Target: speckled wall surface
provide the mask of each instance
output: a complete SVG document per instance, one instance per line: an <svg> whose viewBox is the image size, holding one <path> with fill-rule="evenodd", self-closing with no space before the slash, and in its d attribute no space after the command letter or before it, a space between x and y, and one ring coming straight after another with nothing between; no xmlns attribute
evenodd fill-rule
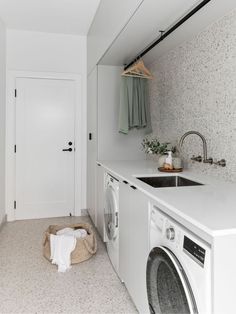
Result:
<svg viewBox="0 0 236 314"><path fill-rule="evenodd" d="M236 10L210 26L190 41L183 43L154 62L149 67L155 77L150 83L151 111L154 134L164 141L170 141L176 143L185 132L191 130L199 131L206 137L209 156L217 159L226 158L228 167L224 168L201 163L194 163L188 160L193 155L202 154L201 140L194 134L185 139L183 150L183 155L187 166L211 175L216 175L230 181L236 181Z"/></svg>

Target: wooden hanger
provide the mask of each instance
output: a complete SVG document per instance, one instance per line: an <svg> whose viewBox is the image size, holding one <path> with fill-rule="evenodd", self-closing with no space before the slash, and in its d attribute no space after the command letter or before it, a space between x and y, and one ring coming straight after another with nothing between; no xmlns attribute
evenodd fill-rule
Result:
<svg viewBox="0 0 236 314"><path fill-rule="evenodd" d="M136 63L132 65L127 69L123 71L122 76L127 76L143 78L148 79L153 79L153 76L149 70L145 67L144 63L141 59L136 62Z"/></svg>

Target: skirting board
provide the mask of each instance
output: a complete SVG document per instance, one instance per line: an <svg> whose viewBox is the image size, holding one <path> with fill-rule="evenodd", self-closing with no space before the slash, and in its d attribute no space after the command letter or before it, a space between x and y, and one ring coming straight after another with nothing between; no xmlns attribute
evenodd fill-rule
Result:
<svg viewBox="0 0 236 314"><path fill-rule="evenodd" d="M1 231L3 227L7 220L7 215L5 215L0 223L0 231Z"/></svg>
<svg viewBox="0 0 236 314"><path fill-rule="evenodd" d="M81 216L88 216L88 212L87 209L81 209Z"/></svg>

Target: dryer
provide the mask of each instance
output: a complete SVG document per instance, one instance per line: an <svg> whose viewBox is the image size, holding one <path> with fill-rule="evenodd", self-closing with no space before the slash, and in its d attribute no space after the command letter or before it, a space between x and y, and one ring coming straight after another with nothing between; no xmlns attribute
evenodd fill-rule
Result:
<svg viewBox="0 0 236 314"><path fill-rule="evenodd" d="M117 274L119 275L119 180L107 173L105 183L105 197L104 216L105 234L105 238L108 255L113 266Z"/></svg>
<svg viewBox="0 0 236 314"><path fill-rule="evenodd" d="M151 210L150 231L149 245L150 251L147 264L146 275L147 291L150 313L168 313L211 314L211 246L189 230L154 206Z"/></svg>

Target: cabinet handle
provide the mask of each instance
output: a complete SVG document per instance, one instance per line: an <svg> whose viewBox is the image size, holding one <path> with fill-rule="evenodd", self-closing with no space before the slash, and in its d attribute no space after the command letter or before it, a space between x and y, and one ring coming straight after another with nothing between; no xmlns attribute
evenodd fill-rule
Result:
<svg viewBox="0 0 236 314"><path fill-rule="evenodd" d="M92 140L92 133L89 133L89 140Z"/></svg>
<svg viewBox="0 0 236 314"><path fill-rule="evenodd" d="M128 184L128 182L124 180L123 182L124 184Z"/></svg>
<svg viewBox="0 0 236 314"><path fill-rule="evenodd" d="M134 186L132 185L131 185L130 187L134 190L138 189Z"/></svg>
<svg viewBox="0 0 236 314"><path fill-rule="evenodd" d="M98 163L97 166L101 167L100 166L102 165Z"/></svg>

